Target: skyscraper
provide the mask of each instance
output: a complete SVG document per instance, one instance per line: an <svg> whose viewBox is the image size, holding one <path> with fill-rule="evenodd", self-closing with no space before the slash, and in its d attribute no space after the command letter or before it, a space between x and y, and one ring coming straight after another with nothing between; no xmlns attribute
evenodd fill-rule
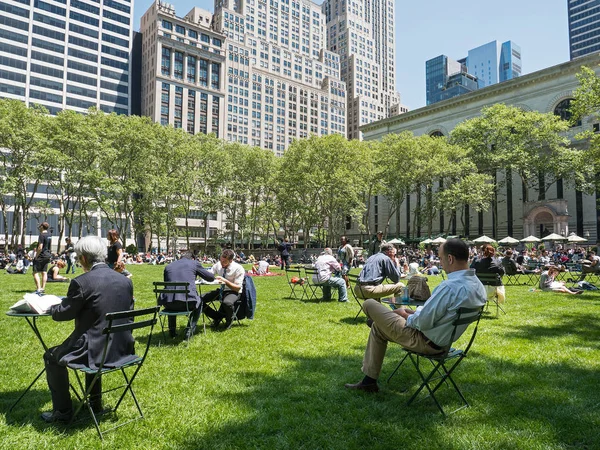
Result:
<svg viewBox="0 0 600 450"><path fill-rule="evenodd" d="M521 51L520 47L510 40L502 44L500 53L497 41L492 41L488 43L470 50L466 59L467 69L469 73L477 76L481 88L514 78L521 75Z"/></svg>
<svg viewBox="0 0 600 450"><path fill-rule="evenodd" d="M142 114L148 116L164 125L172 125L176 128L182 128L190 133L214 133L219 137L223 137L224 99L225 35L212 30L213 15L207 11L195 7L183 18L176 17L174 8L170 4L156 1L141 18L142 46Z"/></svg>
<svg viewBox="0 0 600 450"><path fill-rule="evenodd" d="M55 2L19 0L8 3L0 0L0 97L19 99L29 104L35 103L45 106L52 115L63 109L84 111L93 106L106 112L130 114L130 75L132 40L132 14L130 2L126 0L103 0L101 5L95 0L74 0Z"/></svg>
<svg viewBox="0 0 600 450"><path fill-rule="evenodd" d="M426 61L426 103L429 105L473 91L479 88L477 77L468 73L467 68L463 61L455 61L449 58L445 55L441 55Z"/></svg>
<svg viewBox="0 0 600 450"><path fill-rule="evenodd" d="M508 41L502 44L499 65L499 81L501 82L521 76L522 65L521 60L521 51L520 47L511 41Z"/></svg>
<svg viewBox="0 0 600 450"><path fill-rule="evenodd" d="M326 49L325 38L325 22L320 6L308 0L215 0L214 28L227 36L227 59L226 63L227 107L225 138L230 141L239 142L273 150L276 155L281 155L294 139L305 138L311 135L346 134L346 85L340 78L340 56Z"/></svg>
<svg viewBox="0 0 600 450"><path fill-rule="evenodd" d="M357 1L337 0L326 0L322 5L326 20L327 32L327 44L330 50L340 56L341 79L346 82L348 93L348 138L361 138L359 127L368 123L391 116L392 106L400 102L400 96L395 89L395 75L394 2L387 0L361 0Z"/></svg>
<svg viewBox="0 0 600 450"><path fill-rule="evenodd" d="M600 4L596 1L567 0L568 12L569 36L570 58L572 60L596 52L600 51Z"/></svg>

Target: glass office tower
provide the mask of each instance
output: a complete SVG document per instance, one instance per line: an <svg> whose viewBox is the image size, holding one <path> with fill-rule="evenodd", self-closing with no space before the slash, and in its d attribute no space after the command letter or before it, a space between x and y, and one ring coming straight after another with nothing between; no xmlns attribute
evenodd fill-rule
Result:
<svg viewBox="0 0 600 450"><path fill-rule="evenodd" d="M508 41L502 44L499 65L499 81L501 82L509 80L520 76L522 71L521 54L520 46L511 41Z"/></svg>
<svg viewBox="0 0 600 450"><path fill-rule="evenodd" d="M130 115L130 74L132 39L132 6L130 0L0 0L0 97L19 99L29 104L35 103L45 106L52 115L63 109L71 109L84 112L92 105L106 112Z"/></svg>
<svg viewBox="0 0 600 450"><path fill-rule="evenodd" d="M569 35L570 57L571 60L596 52L600 51L600 3L596 1L567 0L568 12Z"/></svg>
<svg viewBox="0 0 600 450"><path fill-rule="evenodd" d="M466 65L462 62L452 60L445 55L441 55L426 62L426 103L429 105L454 97L477 90L479 86L477 77L468 73Z"/></svg>

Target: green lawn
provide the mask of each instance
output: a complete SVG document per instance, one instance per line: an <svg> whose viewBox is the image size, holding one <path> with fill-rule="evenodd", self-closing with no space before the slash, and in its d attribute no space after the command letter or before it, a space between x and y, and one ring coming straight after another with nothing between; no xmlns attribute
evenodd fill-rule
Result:
<svg viewBox="0 0 600 450"><path fill-rule="evenodd" d="M127 449L236 449L240 448L295 449L487 448L526 449L600 448L600 336L598 316L600 294L588 293L576 297L530 290L526 287L507 287L507 315L497 318L489 312L484 318L471 353L454 375L472 406L444 419L428 398L407 408L405 404L416 381L416 373L407 366L387 385L385 381L397 363L402 351L391 343L382 373L381 392L374 395L344 390L343 384L361 379L360 365L368 333L363 315L355 324L356 303L316 303L290 299L285 276L254 278L258 293L257 317L225 332L207 331L206 335L197 335L188 347L181 339L161 345L155 340L145 365L134 385L146 417L106 435L105 447ZM14 449L65 448L97 448L101 445L91 422L71 429L43 424L39 413L52 407L46 381L41 379L8 419L5 412L42 366L42 349L24 320L0 315L0 448ZM162 266L130 266L138 308L155 304L150 282L162 279ZM31 275L8 275L1 271L0 307L5 311L26 292L35 290ZM71 331L73 323L57 323L46 317L39 325L48 345L59 344ZM439 394L443 405L459 406L449 389ZM67 285L50 283L46 292L64 296ZM122 405L119 416L131 416L134 408L130 402ZM441 279L430 276L430 285L436 285Z"/></svg>

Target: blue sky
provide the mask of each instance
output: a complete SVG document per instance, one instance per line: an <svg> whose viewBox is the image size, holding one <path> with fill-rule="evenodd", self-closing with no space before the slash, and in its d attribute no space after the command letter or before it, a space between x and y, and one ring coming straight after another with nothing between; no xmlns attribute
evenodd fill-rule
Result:
<svg viewBox="0 0 600 450"><path fill-rule="evenodd" d="M494 40L501 42L511 40L521 46L523 75L564 62L569 60L568 39L567 0L484 0L477 2L453 2L446 0L419 0L413 1L396 1L397 88L401 94L403 103L413 110L425 105L425 61L443 53L456 60L467 55L468 50ZM214 12L214 2L210 0L169 0L174 6L178 17L184 16L194 5ZM140 18L154 0L135 0L134 29L139 29Z"/></svg>

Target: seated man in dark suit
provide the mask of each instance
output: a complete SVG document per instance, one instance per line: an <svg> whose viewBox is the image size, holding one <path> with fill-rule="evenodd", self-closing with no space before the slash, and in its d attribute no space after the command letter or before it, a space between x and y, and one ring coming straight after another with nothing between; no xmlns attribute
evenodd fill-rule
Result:
<svg viewBox="0 0 600 450"><path fill-rule="evenodd" d="M53 411L42 413L42 419L47 422L67 422L71 419L72 411L67 364L97 369L101 362L105 339L102 330L108 325L104 317L108 313L133 309L133 286L130 280L109 268L104 262L107 255L107 248L105 242L97 236L88 236L79 240L74 248L85 273L71 280L67 294L61 304L53 306L49 311L55 321L75 320L75 329L67 339L60 345L49 349L44 355L47 379L52 398ZM134 340L130 332L115 334L105 362L109 365L119 364L134 354ZM94 411L101 411L101 382L96 382L91 393L91 405ZM86 382L90 382L94 375L86 375Z"/></svg>
<svg viewBox="0 0 600 450"><path fill-rule="evenodd" d="M201 264L193 258L192 252L186 252L180 259L167 265L164 270L164 282L188 282L190 288L187 297L184 293L170 294L161 294L158 302L168 310L175 311L193 311L190 317L185 333L186 339L192 338L200 315L201 298L198 296L195 284L196 277L198 276L208 281L214 281L214 275L209 271L203 268ZM169 332L172 337L176 336L176 316L169 316L168 319Z"/></svg>

